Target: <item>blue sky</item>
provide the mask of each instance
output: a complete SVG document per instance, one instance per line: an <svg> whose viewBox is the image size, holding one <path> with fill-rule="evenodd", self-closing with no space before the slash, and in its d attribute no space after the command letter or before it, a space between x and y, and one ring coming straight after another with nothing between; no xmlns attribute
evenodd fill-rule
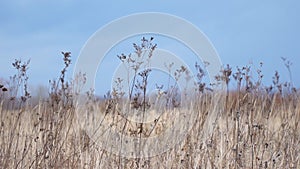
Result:
<svg viewBox="0 0 300 169"><path fill-rule="evenodd" d="M279 71L283 81L288 81L288 73L280 57L286 57L293 62L292 71L294 84L299 87L300 80L297 76L300 71L300 50L299 46L300 32L300 2L295 0L279 1L261 1L255 0L246 2L234 0L224 1L186 1L168 0L160 1L156 0L148 1L133 0L129 1L89 1L89 2L65 0L58 1L54 0L50 1L16 0L18 1L0 1L0 78L7 78L15 73L11 65L15 58L21 58L22 60L31 59L30 71L30 83L34 85L42 84L47 85L49 80L57 76L63 65L61 59L60 51L71 51L74 64L81 49L88 39L100 28L112 21L124 16L141 12L160 12L172 14L185 19L192 23L205 33L216 49L223 63L229 63L232 67L245 65L251 62L257 66L261 60L264 64L263 71L266 84L272 81L275 70ZM130 50L132 44L128 42ZM70 75L73 67L70 68Z"/></svg>

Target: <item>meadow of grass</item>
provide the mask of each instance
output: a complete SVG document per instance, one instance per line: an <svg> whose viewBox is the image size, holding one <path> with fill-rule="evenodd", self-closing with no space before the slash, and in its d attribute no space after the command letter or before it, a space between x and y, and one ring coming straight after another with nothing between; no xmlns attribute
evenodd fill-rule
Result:
<svg viewBox="0 0 300 169"><path fill-rule="evenodd" d="M80 88L86 80L84 74L78 75L76 79L69 81L65 78L66 71L71 63L70 52L63 53L65 66L62 70L57 81L50 81L49 97L39 100L33 104L31 95L27 88L28 77L27 72L29 62L23 63L17 60L12 64L17 71L16 75L11 78L10 83L0 84L0 168L294 168L300 168L300 104L299 91L290 83L281 83L277 71L273 78L273 84L267 87L262 84L263 75L259 69L254 71L248 66L237 68L234 73L229 65L225 66L215 78L227 87L225 91L213 90L208 85L201 81L204 74L200 66L196 64L198 82L193 93L189 95L185 103L177 101L174 93L164 92L167 101L160 105L158 99L154 104L149 102L148 96L146 96L148 74L150 69L135 72L136 85L129 91L128 97L119 89L115 89L104 98L99 99L94 96L92 91L87 93L85 104L80 104L76 101ZM105 141L112 129L130 137L149 139L163 133L169 128L182 125L172 117L177 113L183 118L190 118L183 116L188 112L196 112L195 122L184 139L173 147L154 156L124 156L108 149ZM148 117L147 124L128 120L133 119L134 111L144 114ZM157 45L139 46L134 44L137 53L144 48L154 50ZM95 126L102 133L97 136L97 140L91 135L95 130ZM185 68L177 68L177 74L184 74ZM124 62L129 56L121 55L119 59ZM230 83L235 83L238 88L234 89L229 88ZM213 120L212 127L206 125ZM255 73L258 75L256 79L251 76ZM148 56L153 56L150 50ZM287 69L290 65L286 62Z"/></svg>

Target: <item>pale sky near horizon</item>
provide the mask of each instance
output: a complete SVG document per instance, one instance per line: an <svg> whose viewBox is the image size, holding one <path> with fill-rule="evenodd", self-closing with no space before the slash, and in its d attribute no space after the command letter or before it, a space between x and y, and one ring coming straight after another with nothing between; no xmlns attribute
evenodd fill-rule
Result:
<svg viewBox="0 0 300 169"><path fill-rule="evenodd" d="M256 66L263 61L264 84L271 84L275 70L279 70L283 82L289 80L288 73L280 57L287 57L293 64L291 68L295 86L300 87L300 79L298 75L300 71L300 32L300 2L295 0L279 1L268 0L264 1L257 0L244 2L236 0L222 1L188 1L170 0L160 1L156 0L148 1L91 1L87 2L66 0L56 1L49 1L17 0L15 1L0 1L0 78L7 79L16 72L11 65L15 58L24 60L31 59L29 72L30 78L29 82L33 85L47 85L49 80L56 78L62 68L61 51L72 51L73 65L68 73L71 74L75 63L81 49L89 38L100 28L118 18L136 13L147 12L159 12L171 14L187 20L200 29L211 41L218 53L223 64L230 64L234 71L236 66L242 66L252 63ZM163 40L161 45L158 40L158 46L164 47ZM128 42L130 50L133 42Z"/></svg>

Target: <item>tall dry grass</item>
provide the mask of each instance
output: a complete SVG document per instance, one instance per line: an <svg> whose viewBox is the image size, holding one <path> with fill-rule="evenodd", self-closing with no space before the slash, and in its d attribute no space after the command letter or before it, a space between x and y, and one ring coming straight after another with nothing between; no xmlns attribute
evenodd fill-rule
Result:
<svg viewBox="0 0 300 169"><path fill-rule="evenodd" d="M264 87L261 82L262 75L256 81L250 76L252 71L249 67L239 68L234 72L229 65L225 67L216 78L221 82L225 82L227 89L223 92L213 91L201 80L204 75L200 66L196 64L199 81L196 92L192 95L187 107L176 104L155 109L155 105L149 105L145 96L147 73L142 74L142 81L135 91L141 91L136 93L129 91L131 97L126 99L118 96L123 95L118 91L107 94L105 99L98 100L93 96L92 92L87 94L88 98L86 104L79 106L75 104L79 89L82 84L77 83L86 81L83 73L71 82L65 79L66 70L71 63L70 53L63 53L65 65L58 79L50 82L49 98L41 101L36 105L30 105L30 94L26 89L28 77L26 71L28 67L27 63L23 64L19 61L15 63L19 76L15 77L20 88L13 88L6 85L0 85L1 92L0 117L1 124L0 129L0 168L296 168L300 168L300 106L299 91L286 83L280 83L278 72L274 75L272 87ZM94 140L87 129L98 126L103 133L113 128L121 133L132 137L143 138L162 134L166 129L178 124L174 124L173 113L183 114L188 111L196 112L197 116L195 123L189 133L180 144L176 145L169 150L153 157L137 158L131 158L120 156L116 153L111 152L98 141ZM155 118L144 124L128 120L124 114L136 110L149 114ZM229 83L236 83L238 87L234 90L229 89ZM15 89L15 96L9 95L10 90ZM212 119L212 126L206 126ZM216 115L209 119L211 114ZM134 46L139 50L139 46ZM169 98L171 103L173 98ZM102 140L106 138L98 138Z"/></svg>

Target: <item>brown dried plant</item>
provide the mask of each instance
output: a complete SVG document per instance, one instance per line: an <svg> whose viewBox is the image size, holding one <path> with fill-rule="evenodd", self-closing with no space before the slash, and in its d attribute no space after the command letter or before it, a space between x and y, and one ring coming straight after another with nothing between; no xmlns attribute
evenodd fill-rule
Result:
<svg viewBox="0 0 300 169"><path fill-rule="evenodd" d="M148 39L142 38L140 45L133 44L135 55L120 54L119 58L133 74L133 79L116 79L116 88L106 94L104 98L98 98L91 89L87 94L88 102L75 115L74 97L79 94L86 78L84 73L72 80L67 80L67 71L71 63L71 52L62 52L64 65L57 79L50 82L49 97L33 107L27 106L16 107L12 109L6 107L4 103L20 100L22 104L26 103L30 104L30 95L28 89L28 62L15 61L13 65L17 72L10 83L1 82L0 87L0 168L299 168L300 164L300 122L300 110L299 89L296 89L290 77L290 83L282 82L279 72L275 72L271 86L264 86L261 62L257 68L252 64L234 69L227 64L216 78L221 83L225 83L227 88L226 93L220 93L216 90L211 90L204 79L206 74L204 69L199 64L195 64L197 82L193 93L187 93L191 98L190 103L191 107L186 108L181 105L175 109L176 102L171 98L182 91L176 91L176 81L188 74L186 67L173 68L171 63L165 63L170 69L169 73L175 76L174 84L156 85L157 91L169 100L170 110L166 106L157 110L163 113L150 123L134 123L125 118L128 107L146 113L151 113L148 100L147 92L151 78L151 69L147 69L147 59L155 58L153 51L157 44L152 44L153 38ZM108 132L114 129L120 132L121 145L126 144L122 136L128 136L138 138L147 138L161 134L172 126L173 110L180 110L183 114L188 111L195 112L199 115L188 134L180 143L167 151L154 157L140 158L132 158L122 157L120 153L111 153L107 148L97 143L82 126L95 124L103 128ZM212 133L204 135L209 114L219 114L211 127ZM128 98L124 91L122 83L129 83ZM291 71L291 64L284 60L287 68ZM143 145L136 145L139 149Z"/></svg>

